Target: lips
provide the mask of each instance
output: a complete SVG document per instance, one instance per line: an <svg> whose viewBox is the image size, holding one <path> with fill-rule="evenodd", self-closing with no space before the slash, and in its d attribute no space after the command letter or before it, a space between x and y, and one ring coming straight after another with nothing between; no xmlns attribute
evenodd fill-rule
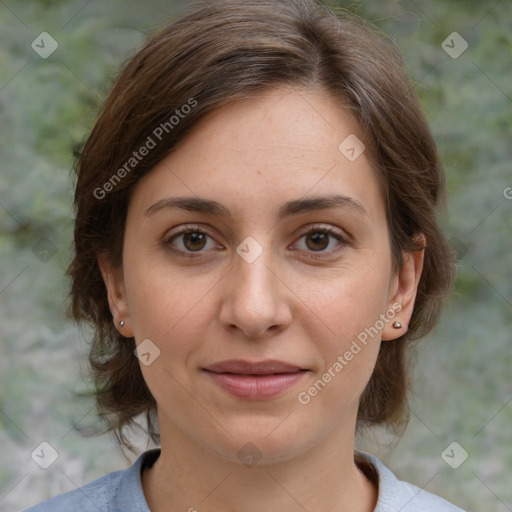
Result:
<svg viewBox="0 0 512 512"><path fill-rule="evenodd" d="M243 360L228 360L211 365L204 369L206 373L221 389L238 398L254 400L260 400L275 397L296 384L303 376L307 370L292 364L276 360L268 360L256 362L251 362Z"/></svg>
<svg viewBox="0 0 512 512"><path fill-rule="evenodd" d="M243 360L228 360L214 364L206 368L206 370L218 373L225 373L251 375L265 375L272 374L293 373L303 370L298 366L277 360L266 360L258 362L251 362Z"/></svg>

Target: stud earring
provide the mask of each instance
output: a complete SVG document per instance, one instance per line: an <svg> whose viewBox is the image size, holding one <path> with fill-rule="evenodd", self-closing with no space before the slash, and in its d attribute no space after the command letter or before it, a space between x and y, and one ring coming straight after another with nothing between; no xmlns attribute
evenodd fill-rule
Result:
<svg viewBox="0 0 512 512"><path fill-rule="evenodd" d="M123 320L119 322L119 326L122 328L124 325L124 320Z"/></svg>
<svg viewBox="0 0 512 512"><path fill-rule="evenodd" d="M402 325L400 322L396 321L393 324L393 328L398 329L399 329L403 326Z"/></svg>

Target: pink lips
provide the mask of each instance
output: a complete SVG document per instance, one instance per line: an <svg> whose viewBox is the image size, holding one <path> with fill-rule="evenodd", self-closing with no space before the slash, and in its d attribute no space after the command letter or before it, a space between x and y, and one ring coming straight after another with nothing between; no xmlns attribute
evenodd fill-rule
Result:
<svg viewBox="0 0 512 512"><path fill-rule="evenodd" d="M292 386L301 379L305 371L298 366L275 360L267 360L259 362L252 362L241 360L228 360L211 365L205 369L206 373L223 389L236 397L255 400L274 397Z"/></svg>

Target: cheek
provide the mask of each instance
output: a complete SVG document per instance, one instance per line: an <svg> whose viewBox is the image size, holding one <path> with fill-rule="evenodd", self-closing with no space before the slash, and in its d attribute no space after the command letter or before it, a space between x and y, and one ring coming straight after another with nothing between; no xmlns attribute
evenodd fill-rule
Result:
<svg viewBox="0 0 512 512"><path fill-rule="evenodd" d="M366 254L358 254L354 261L342 268L332 272L329 276L321 280L307 279L301 279L298 294L304 304L303 313L298 316L297 322L303 314L307 316L316 315L324 326L325 339L329 339L327 346L336 351L341 349L361 332L374 325L380 314L384 313L388 299L390 274L387 261L380 260L376 255L368 250Z"/></svg>
<svg viewBox="0 0 512 512"><path fill-rule="evenodd" d="M208 315L205 310L208 305L208 294L218 281L218 277L205 272L199 277L194 278L188 273L176 267L172 268L164 261L155 258L150 262L141 264L137 263L148 259L141 259L136 253L126 259L125 272L125 279L129 310L135 338L138 343L147 337L159 346L168 348L169 340L172 340L172 352L189 351L196 340L200 339L199 334L208 322Z"/></svg>
<svg viewBox="0 0 512 512"><path fill-rule="evenodd" d="M374 258L362 258L360 269L353 265L350 272L344 272L342 276L332 278L323 288L319 283L312 289L302 291L303 297L308 297L302 310L297 312L298 316L311 319L303 325L320 354L320 364L312 388L303 389L319 409L326 406L332 411L341 412L350 403L356 404L359 397L370 378L379 352L383 322L380 317L386 312L388 293L389 274L386 263ZM312 317L320 318L322 326L321 331L313 329ZM317 328L320 323L316 321Z"/></svg>
<svg viewBox="0 0 512 512"><path fill-rule="evenodd" d="M159 264L154 259L152 264L126 266L125 280L129 302L130 315L137 346L147 338L159 348L158 357L148 366L141 364L141 370L147 384L158 403L170 410L186 410L190 397L183 389L190 389L190 379L195 376L194 357L201 349L201 345L211 320L211 304L208 293L215 284L214 280L206 274L200 278L194 279L175 268L171 273L168 265Z"/></svg>

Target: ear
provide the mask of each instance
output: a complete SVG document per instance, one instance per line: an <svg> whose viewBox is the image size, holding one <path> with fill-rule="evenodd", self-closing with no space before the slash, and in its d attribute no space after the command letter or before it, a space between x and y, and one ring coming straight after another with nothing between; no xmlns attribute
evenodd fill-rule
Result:
<svg viewBox="0 0 512 512"><path fill-rule="evenodd" d="M108 257L107 253L101 253L98 257L98 263L106 288L110 310L113 316L113 321L116 328L124 337L133 337L134 335L131 322L124 283L122 266L114 267ZM124 322L121 327L120 322Z"/></svg>
<svg viewBox="0 0 512 512"><path fill-rule="evenodd" d="M424 251L426 244L426 239L425 234L421 233L414 237L418 249L411 252L402 252L403 263L402 267L398 273L392 278L390 289L390 299L388 305L388 311L394 310L396 313L392 320L387 322L382 332L382 340L385 341L397 339L407 332L409 323L413 312L417 290L423 268L424 256ZM402 326L397 328L393 327L395 322L399 322Z"/></svg>

